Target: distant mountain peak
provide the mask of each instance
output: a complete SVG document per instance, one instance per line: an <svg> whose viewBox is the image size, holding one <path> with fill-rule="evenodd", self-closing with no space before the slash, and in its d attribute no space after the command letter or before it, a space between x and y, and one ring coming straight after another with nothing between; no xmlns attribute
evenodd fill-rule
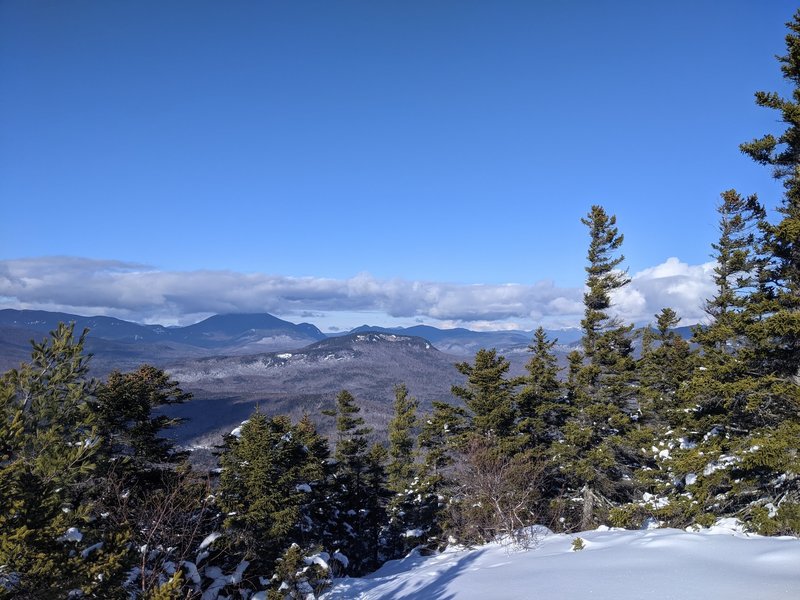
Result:
<svg viewBox="0 0 800 600"><path fill-rule="evenodd" d="M439 351L427 340L417 336L412 336L395 333L375 331L353 332L343 336L329 338L316 342L303 350L323 349L328 350L349 348L354 350L369 344L379 346L392 344L422 350L428 350Z"/></svg>

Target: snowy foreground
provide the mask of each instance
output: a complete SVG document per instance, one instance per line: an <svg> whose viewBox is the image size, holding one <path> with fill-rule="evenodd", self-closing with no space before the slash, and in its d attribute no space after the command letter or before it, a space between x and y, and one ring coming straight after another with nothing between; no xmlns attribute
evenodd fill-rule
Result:
<svg viewBox="0 0 800 600"><path fill-rule="evenodd" d="M527 599L571 599L582 598L624 600L759 599L800 599L800 539L765 537L743 533L732 523L692 533L674 529L632 531L603 528L577 534L544 534L534 549L520 550L506 545L492 544L472 549L449 549L437 556L412 556L385 564L380 570L366 577L336 580L334 587L324 596L325 600L361 599L394 600L403 598L448 600ZM574 551L571 544L576 537L584 539L585 549Z"/></svg>

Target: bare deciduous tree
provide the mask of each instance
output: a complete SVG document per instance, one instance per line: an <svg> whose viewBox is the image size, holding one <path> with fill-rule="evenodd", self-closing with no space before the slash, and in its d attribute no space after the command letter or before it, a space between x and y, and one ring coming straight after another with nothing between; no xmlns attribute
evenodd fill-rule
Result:
<svg viewBox="0 0 800 600"><path fill-rule="evenodd" d="M521 452L510 456L499 451L493 446L491 437L476 437L467 444L455 466L454 477L457 486L448 513L451 531L459 541L471 544L500 540L527 547L535 545L537 541L537 533L543 529L535 527L541 518L541 490L545 468L544 462L531 452Z"/></svg>

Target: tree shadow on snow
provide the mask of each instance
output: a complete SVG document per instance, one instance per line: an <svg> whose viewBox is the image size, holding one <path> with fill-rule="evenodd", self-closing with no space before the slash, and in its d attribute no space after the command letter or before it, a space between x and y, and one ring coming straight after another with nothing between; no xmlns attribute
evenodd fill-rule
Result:
<svg viewBox="0 0 800 600"><path fill-rule="evenodd" d="M390 593L381 596L381 600L407 600L411 599L430 600L454 600L457 593L446 591L447 585L462 573L470 567L485 550L473 550L457 560L455 564L439 570L435 579L423 585L416 585L413 581L405 582L402 586Z"/></svg>

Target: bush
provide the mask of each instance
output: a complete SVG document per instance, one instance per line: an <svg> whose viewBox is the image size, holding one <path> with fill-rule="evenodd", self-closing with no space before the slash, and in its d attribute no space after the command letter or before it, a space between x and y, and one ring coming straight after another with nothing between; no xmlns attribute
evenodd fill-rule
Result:
<svg viewBox="0 0 800 600"><path fill-rule="evenodd" d="M490 438L476 437L467 444L456 465L456 481L457 489L448 511L450 533L460 542L468 544L485 543L501 537L523 546L536 545L535 536L531 537L531 526L538 523L543 510L541 492L544 474L544 463L530 452L523 452L510 456L504 454L493 447Z"/></svg>

